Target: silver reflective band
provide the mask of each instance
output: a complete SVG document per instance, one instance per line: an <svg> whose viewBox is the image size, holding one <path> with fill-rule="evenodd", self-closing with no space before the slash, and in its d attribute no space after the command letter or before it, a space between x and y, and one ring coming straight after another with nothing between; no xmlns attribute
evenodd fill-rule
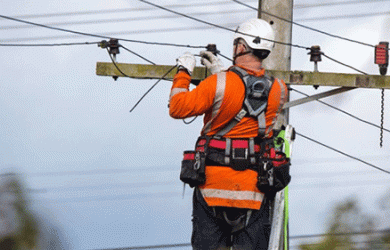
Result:
<svg viewBox="0 0 390 250"><path fill-rule="evenodd" d="M211 124L215 118L219 111L222 104L222 101L224 97L226 84L226 72L221 72L217 74L217 81L216 88L213 105L212 115L210 120L203 128L203 134L207 134L211 129Z"/></svg>
<svg viewBox="0 0 390 250"><path fill-rule="evenodd" d="M171 91L169 99L170 101L172 97L177 94L183 92L188 92L188 89L184 88L173 88Z"/></svg>
<svg viewBox="0 0 390 250"><path fill-rule="evenodd" d="M264 194L262 193L250 191L232 191L228 190L212 189L202 189L200 190L203 196L207 198L224 198L234 200L245 200L262 201L264 197Z"/></svg>

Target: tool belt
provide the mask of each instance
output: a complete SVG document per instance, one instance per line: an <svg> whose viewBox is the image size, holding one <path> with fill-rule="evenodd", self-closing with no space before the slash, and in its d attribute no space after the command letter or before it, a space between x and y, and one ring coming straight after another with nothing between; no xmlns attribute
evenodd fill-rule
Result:
<svg viewBox="0 0 390 250"><path fill-rule="evenodd" d="M207 158L206 164L209 165L227 166L239 171L245 170L249 168L252 169L256 169L266 151L273 147L271 146L272 140L260 140L257 138L236 138L204 137L199 137L194 150L201 152L206 152Z"/></svg>
<svg viewBox="0 0 390 250"><path fill-rule="evenodd" d="M238 171L242 171L247 169L251 169L258 172L258 187L260 191L267 192L277 192L284 188L289 182L291 178L289 172L290 160L286 157L284 153L275 151L273 142L273 138L264 140L259 138L227 138L202 136L198 138L195 146L195 150L191 151L184 151L183 159L181 169L180 178L183 182L188 184L192 187L204 184L205 180L205 166L226 166Z"/></svg>

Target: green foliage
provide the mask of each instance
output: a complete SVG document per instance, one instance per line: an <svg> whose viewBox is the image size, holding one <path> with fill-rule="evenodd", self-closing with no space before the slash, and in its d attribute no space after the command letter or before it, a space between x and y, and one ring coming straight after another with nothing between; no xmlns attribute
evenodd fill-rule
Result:
<svg viewBox="0 0 390 250"><path fill-rule="evenodd" d="M359 207L356 199L349 199L336 205L331 215L327 228L327 235L319 242L315 244L301 244L299 249L304 250L352 250L356 249L354 242L354 232L371 232L374 230L375 220L374 218L363 213ZM360 238L364 237L369 240L367 235L360 235Z"/></svg>
<svg viewBox="0 0 390 250"><path fill-rule="evenodd" d="M37 245L38 237L38 224L32 213L30 211L26 199L26 194L21 182L15 174L7 174L8 183L7 189L16 197L15 201L13 205L13 209L15 209L17 217L17 227L18 229L15 235L10 236L4 239L0 239L0 244L3 244L9 247L8 249L13 250L17 250L21 249L25 250L36 249Z"/></svg>

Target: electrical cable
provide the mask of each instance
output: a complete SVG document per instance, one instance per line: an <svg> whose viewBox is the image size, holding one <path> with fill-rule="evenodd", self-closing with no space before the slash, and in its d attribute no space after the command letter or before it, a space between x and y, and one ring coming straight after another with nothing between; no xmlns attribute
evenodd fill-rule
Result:
<svg viewBox="0 0 390 250"><path fill-rule="evenodd" d="M340 5L344 5L362 3L367 3L371 4L374 2L378 2L389 1L387 0L369 0L371 1L363 0L352 0L352 1L334 2L326 2L314 4L300 4L294 5L294 9L312 8L315 7L323 7Z"/></svg>
<svg viewBox="0 0 390 250"><path fill-rule="evenodd" d="M119 46L132 53L136 55L145 60L154 65L156 65L155 63L149 60L134 52L119 44ZM141 98L136 104L130 111L131 112L133 111L138 104L151 90L158 82L150 88ZM120 70L111 56L110 52L109 54L113 63L118 70L119 71L125 76L129 77L130 76L126 75ZM198 116L195 116L191 121L187 122L183 118L183 122L187 125L191 124L194 120L195 121ZM166 76L164 75L162 78L163 78ZM171 70L169 70L168 74Z"/></svg>
<svg viewBox="0 0 390 250"><path fill-rule="evenodd" d="M183 121L186 125L192 124L190 123L194 122L197 118L199 116L195 116L191 121L187 122L186 122L184 118Z"/></svg>
<svg viewBox="0 0 390 250"><path fill-rule="evenodd" d="M226 56L225 56L219 52L217 52L217 54L226 59L232 62L234 61L230 58Z"/></svg>
<svg viewBox="0 0 390 250"><path fill-rule="evenodd" d="M159 82L164 79L164 77L170 73L173 69L177 67L177 65L175 65L167 71L159 80L150 87L136 103L131 109L129 112L131 113L138 105L144 98ZM110 57L110 58L114 65L121 74L126 77L133 78L123 72L118 66L114 59L111 55L108 48L106 48L107 51ZM130 51L131 53L135 53L129 50L127 51ZM151 63L155 65L155 63L151 62ZM121 44L120 47L122 47ZM137 53L136 55L138 55Z"/></svg>
<svg viewBox="0 0 390 250"><path fill-rule="evenodd" d="M156 65L155 63L138 54L131 50L127 48L120 44L119 43L119 47L120 47L133 54L139 57L152 64L152 65Z"/></svg>
<svg viewBox="0 0 390 250"><path fill-rule="evenodd" d="M336 38L344 40L351 42L357 43L363 45L372 47L376 47L373 45L362 42L357 41L343 37L335 35L313 28L303 25L287 19L277 16L262 10L261 13L263 13L281 20L310 30L326 35ZM237 0L231 0L237 3L245 6L252 9L257 10L259 10L258 9L251 6L243 3Z"/></svg>
<svg viewBox="0 0 390 250"><path fill-rule="evenodd" d="M390 171L386 170L369 163L358 158L345 153L332 147L326 145L318 141L308 137L304 135L297 132L296 133L296 134L306 139L316 143L322 146L334 151L350 158L358 161L372 167L385 173L390 174Z"/></svg>
<svg viewBox="0 0 390 250"><path fill-rule="evenodd" d="M381 129L382 127L373 123L370 122L362 119L345 111L327 103L320 100L315 100L329 107L345 114L355 119L370 125L378 128ZM296 92L305 96L309 97L309 95L293 88L291 86L290 89ZM390 130L385 128L383 128L384 131L389 132L390 132Z"/></svg>
<svg viewBox="0 0 390 250"><path fill-rule="evenodd" d="M84 21L86 20L78 21L55 22L50 23L46 23L43 25L50 26L55 26L78 25L84 25L104 23L104 24L111 23L126 22L147 20L149 21L155 19L159 19L178 18L178 15L169 15L153 16L147 15L149 16L135 17L118 18L114 19L110 18L111 19L99 19ZM219 15L233 13L229 10L227 11L204 12L198 12L191 13L189 14L197 16L208 15ZM29 25L23 25L21 26L15 25L13 26L2 26L2 30L22 29L33 28L37 26ZM235 10L233 14L243 13L247 12L247 8L242 10Z"/></svg>
<svg viewBox="0 0 390 250"><path fill-rule="evenodd" d="M370 231L362 232L353 232L337 233L333 233L317 234L301 235L291 236L290 239L295 239L312 238L322 237L331 236L337 236L356 235L363 235L376 234L385 233L389 233L389 230L387 229L383 230Z"/></svg>
<svg viewBox="0 0 390 250"><path fill-rule="evenodd" d="M349 65L343 63L335 59L330 57L323 53L322 54L323 56L337 63L350 68L358 72L363 74L364 75L368 75L368 74L364 72Z"/></svg>
<svg viewBox="0 0 390 250"><path fill-rule="evenodd" d="M175 65L168 70L156 83L152 85L153 86L146 91L146 92L137 102L129 112L132 112L142 100L159 82L164 79L164 77L168 75L173 69L177 67L177 64Z"/></svg>
<svg viewBox="0 0 390 250"><path fill-rule="evenodd" d="M131 12L148 11L153 10L156 8L148 7L137 7L135 8L112 9L104 10L83 11L71 12L52 13L48 14L47 13L43 14L39 14L25 15L11 16L14 18L19 18L23 19L26 18L30 19L37 18L41 18L67 16L88 15L103 14L118 13L127 12ZM192 7L196 7L198 6L203 7L207 5L208 6L223 5L225 6L230 3L225 1L213 2L209 1L207 2L191 3L191 5L185 4L177 4L167 5L165 6L171 8Z"/></svg>
<svg viewBox="0 0 390 250"><path fill-rule="evenodd" d="M107 51L109 55L112 62L116 68L123 76L131 78L131 77L124 73L118 66L111 54L108 48L106 48Z"/></svg>
<svg viewBox="0 0 390 250"><path fill-rule="evenodd" d="M213 28L208 26L195 26L193 27L187 27L165 28L164 29L158 28L153 29L135 30L129 30L113 32L109 32L101 33L101 35L112 37L118 35L128 35L126 34L134 35L147 34L156 33L177 32L195 30L204 30ZM2 39L1 43L2 42L15 42L30 41L45 40L62 39L77 38L75 39L81 38L77 35L64 35L62 36L52 36L30 37L18 38ZM198 49L200 48L204 50L205 46L197 46L185 45L169 43L156 43L136 40L132 40L117 38L119 40L131 42L141 43L151 45L175 46L178 47L194 48ZM236 26L236 23L233 24L229 23L226 25L231 27Z"/></svg>
<svg viewBox="0 0 390 250"><path fill-rule="evenodd" d="M385 234L389 233L389 229L383 229L385 230L380 230L361 232L352 232L338 233L334 233L328 234L330 233L320 234L315 234L301 235L289 236L289 239L294 240L301 239L314 238L330 236L337 236L358 235L362 235L381 234ZM123 250L144 249L152 249L165 248L186 247L191 247L191 243L180 243L176 244L172 244L150 245L146 246L130 247L114 248L98 249L94 249L97 250Z"/></svg>
<svg viewBox="0 0 390 250"><path fill-rule="evenodd" d="M0 46L9 47L40 47L57 46L66 46L83 45L87 45L98 44L101 42L82 42L78 43L61 43L43 44L1 44L0 42Z"/></svg>
<svg viewBox="0 0 390 250"><path fill-rule="evenodd" d="M53 27L28 21L23 20L6 16L2 15L0 15L0 17L6 19L18 22L20 22L45 28L64 32L71 33L79 35L95 37L106 39L112 39L115 37L111 37L100 35L76 31L67 29ZM178 44L166 43L151 42L136 40L127 39L119 38L114 38L122 41L140 43L152 45L156 45L173 46L177 47L198 48L205 48L205 46L200 46L182 45Z"/></svg>
<svg viewBox="0 0 390 250"><path fill-rule="evenodd" d="M147 1L145 0L137 0L139 1L156 7L175 14L203 23L217 28L223 29L228 31L245 35L250 36L256 38L256 36L253 36L253 35L241 32L222 26L205 21L188 15L174 11L170 9L164 7ZM299 45L272 40L260 37L261 39L283 45L299 48L309 50L310 48Z"/></svg>
<svg viewBox="0 0 390 250"><path fill-rule="evenodd" d="M147 11L153 10L155 8L147 7L139 7L135 8L110 9L86 11L64 12L51 13L37 14L23 15L11 16L14 18L19 18L23 19L26 18L30 19L39 18L58 17L65 16L63 17L71 16L105 14L116 13ZM369 3L387 1L389 0L369 0L371 1L363 0L355 0L357 1L335 2L324 3L314 4L298 4L294 5L293 9L299 9L310 8L331 6L352 4L361 3ZM178 4L166 5L165 7L173 8L206 6L225 5L232 3L225 1L213 2L209 1L207 2L193 3L189 6L188 4Z"/></svg>
<svg viewBox="0 0 390 250"><path fill-rule="evenodd" d="M340 15L328 16L324 16L313 18L305 18L297 19L296 21L304 22L313 21L335 20L338 19L345 19L360 18L378 16L385 15L389 15L390 13L390 12L386 11L387 12L385 12L365 13L349 15Z"/></svg>

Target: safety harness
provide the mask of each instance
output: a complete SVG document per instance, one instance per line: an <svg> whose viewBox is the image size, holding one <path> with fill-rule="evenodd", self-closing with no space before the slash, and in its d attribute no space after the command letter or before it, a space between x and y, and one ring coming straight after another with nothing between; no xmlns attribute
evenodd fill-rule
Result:
<svg viewBox="0 0 390 250"><path fill-rule="evenodd" d="M245 70L239 67L235 66L228 69L238 75L239 75L243 82L245 86L245 97L242 108L232 120L222 129L218 131L216 135L221 137L231 130L233 127L241 121L243 117L248 116L256 117L258 121L259 129L259 136L263 138L266 134L266 123L265 116L268 100L269 93L275 78L264 75L265 76L258 77L251 75Z"/></svg>
<svg viewBox="0 0 390 250"><path fill-rule="evenodd" d="M266 123L265 116L270 90L274 81L272 77L264 76L258 77L248 74L244 69L234 66L228 70L237 74L242 80L245 86L245 96L241 110L235 116L235 117L213 136L200 136L196 142L195 151L185 151L182 166L181 178L183 182L188 183L192 186L197 186L204 183L205 179L205 166L224 166L232 168L239 171L249 169L254 170L258 172L258 187L261 192L266 193L271 184L278 183L275 179L279 179L274 173L272 167L278 165L289 165L289 161L283 153L276 152L274 148L274 138L269 138L268 131L266 131ZM223 207L213 207L214 216L225 221L230 225L232 234L246 227L251 216L252 209L233 210L229 210ZM257 137L251 138L228 138L222 137L227 133L241 121L245 116L249 116L257 118L259 127L259 132ZM217 84L212 113L212 117L208 123L206 123L203 129L203 134L206 134L210 130L213 119L217 116L223 100L226 82L226 72L222 72L217 75ZM186 164L192 164L193 168L182 168ZM185 172L189 169L193 172Z"/></svg>

